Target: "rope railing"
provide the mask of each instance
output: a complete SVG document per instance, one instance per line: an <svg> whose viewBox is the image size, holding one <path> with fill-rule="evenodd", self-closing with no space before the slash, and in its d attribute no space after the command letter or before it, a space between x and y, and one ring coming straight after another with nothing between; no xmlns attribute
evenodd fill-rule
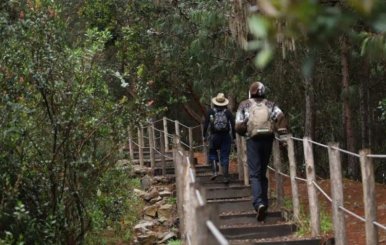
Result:
<svg viewBox="0 0 386 245"><path fill-rule="evenodd" d="M195 173L192 167L192 163L190 157L185 155L181 148L181 141L177 140L178 142L176 152L178 156L176 164L177 169L176 172L182 173L176 180L178 194L183 197L183 203L177 202L177 206L182 210L184 210L184 214L181 220L183 230L181 232L186 234L186 238L187 244L201 244L205 243L227 245L230 244L213 222L207 215L209 211L203 211L207 208L204 196L201 193L196 184L196 178ZM192 197L196 200L191 200Z"/></svg>
<svg viewBox="0 0 386 245"><path fill-rule="evenodd" d="M317 196L314 195L316 189L318 191L331 203L335 203L336 200L328 195L316 182L313 155L311 145L315 145L323 148L329 150L329 157L331 151L345 154L359 158L362 171L374 172L374 169L364 170L371 164L367 163L373 159L381 159L386 158L386 154L373 154L369 151L361 151L359 154L340 148L338 144L334 145L317 142L307 137L299 138L291 135L286 137L276 138L279 141L286 142L285 146L289 149L289 143L291 141L303 142L305 163L307 170L307 179L296 177L296 160L292 160L292 164L295 164L294 166L290 167L290 175L285 173L279 168L276 167L276 163L274 164L277 169L270 167L267 168L279 174L275 177L283 176L287 178L291 178L291 181L300 181L313 184L307 185L308 193L309 191L310 206L314 206L317 201ZM163 119L164 126L163 130L159 129L152 125L153 130L160 133L158 137L153 136L154 140L165 140L165 147L169 148L169 142L175 137L167 131L168 126L164 124L171 121L175 127L175 131L180 140L179 144L188 149L191 155L187 159L189 166L192 159L193 150L204 147L204 151L207 146L203 143L198 145L193 139L192 130L203 126L199 125L190 127L179 122L168 118ZM343 206L343 203L338 203L333 207L337 207L340 211L348 214L366 223L366 232L367 229L371 230L368 225L370 223L374 226L385 230L385 225L378 223L375 218L370 218L372 214L366 210L365 214L366 218L361 217L357 215ZM244 146L244 152L238 144L239 178L243 178L246 185L248 185L248 170L246 157L241 157L246 151ZM311 225L313 234L319 235L319 229L314 227L318 225L315 216L318 212L311 211ZM133 141L134 145L143 148L149 148L162 155L166 158L170 158L156 149L156 146L148 147L144 147L142 142L142 147L138 144ZM193 170L189 170L190 180L193 184L195 181L195 175ZM364 195L371 195L368 197L364 197L364 200L369 199L374 199L370 191L364 191ZM197 202L202 203L199 198L201 194L197 189L194 194L196 196ZM187 130L180 130L180 126L189 129ZM364 186L368 184L364 179L362 182ZM365 203L365 208L368 205L375 205L370 203ZM180 139L186 139L190 142L185 142ZM148 139L152 137L143 136L144 138ZM178 135L183 133L185 134L184 136ZM312 170L309 174L310 166ZM362 177L367 176L362 173ZM365 188L374 188L369 186L368 186ZM179 155L183 154L180 150ZM159 122L162 120L158 120L154 122ZM291 172L293 168L295 173ZM369 207L367 209L371 209L374 207ZM289 150L288 151L289 158L290 156ZM329 173L333 173L331 169ZM292 151L294 150L292 145Z"/></svg>
<svg viewBox="0 0 386 245"><path fill-rule="evenodd" d="M212 221L208 220L207 219L206 224L207 226L214 235L218 241L221 245L228 245L229 243L217 228L213 223Z"/></svg>

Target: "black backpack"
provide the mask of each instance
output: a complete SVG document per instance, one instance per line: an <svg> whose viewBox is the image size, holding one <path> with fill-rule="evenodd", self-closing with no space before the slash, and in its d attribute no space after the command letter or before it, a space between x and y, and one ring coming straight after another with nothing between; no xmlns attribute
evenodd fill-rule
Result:
<svg viewBox="0 0 386 245"><path fill-rule="evenodd" d="M213 116L213 118L211 118L212 123L212 127L215 133L216 132L228 132L229 130L229 122L228 118L226 114L226 109L220 109L214 108L214 114L210 116Z"/></svg>

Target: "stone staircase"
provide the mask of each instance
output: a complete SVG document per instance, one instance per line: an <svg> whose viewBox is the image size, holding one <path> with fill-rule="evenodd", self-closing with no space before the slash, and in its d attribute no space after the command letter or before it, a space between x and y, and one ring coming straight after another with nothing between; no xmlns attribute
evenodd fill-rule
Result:
<svg viewBox="0 0 386 245"><path fill-rule="evenodd" d="M262 222L258 222L256 218L256 213L252 205L250 186L245 186L237 177L237 175L231 175L231 180L229 184L223 183L223 177L219 176L213 181L210 180L210 168L207 166L196 166L196 169L207 169L206 172L201 171L197 175L198 182L203 186L206 191L207 204L211 205L215 205L219 213L219 220L220 230L227 239L229 240L230 244L246 244L283 245L287 244L296 245L309 245L332 244L331 241L325 242L318 238L310 239L301 239L294 237L297 227L293 222L285 220L284 216L281 210L275 206L275 200L270 200L271 205L267 213L266 221Z"/></svg>
<svg viewBox="0 0 386 245"><path fill-rule="evenodd" d="M335 244L333 240L324 241L319 238L311 238L303 239L296 237L297 226L292 221L286 220L283 212L279 207L275 207L275 200L270 200L270 205L265 222L258 222L256 219L256 213L251 203L251 193L250 186L246 186L239 180L237 175L231 174L229 184L225 184L221 175L214 180L210 180L211 170L209 166L195 164L197 182L203 187L208 205L213 205L218 210L219 216L219 227L222 234L224 235L231 245L239 245L237 244L250 245L254 244L263 245L330 245ZM162 171L165 167L167 177L174 178L174 168L172 160L167 159L164 167L159 159L159 154L156 154L156 164L153 175L162 175ZM144 153L144 158L145 166L150 166L149 153ZM172 153L166 152L167 156L172 157Z"/></svg>

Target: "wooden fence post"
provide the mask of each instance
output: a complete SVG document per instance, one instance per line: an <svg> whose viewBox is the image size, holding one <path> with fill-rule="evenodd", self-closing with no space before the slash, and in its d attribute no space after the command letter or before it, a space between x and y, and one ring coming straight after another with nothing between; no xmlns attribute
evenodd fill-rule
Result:
<svg viewBox="0 0 386 245"><path fill-rule="evenodd" d="M192 165L193 167L194 163L194 159L193 142L193 130L190 126L188 129L189 139L189 156L190 162Z"/></svg>
<svg viewBox="0 0 386 245"><path fill-rule="evenodd" d="M279 142L278 140L274 139L273 142L273 163L276 170L275 173L276 192L277 206L282 207L284 203L284 195L283 178L281 174L282 173L282 169L281 156Z"/></svg>
<svg viewBox="0 0 386 245"><path fill-rule="evenodd" d="M203 150L205 157L205 165L209 165L208 154L208 146L206 142L205 143L205 139L202 139L203 143L202 141L203 146ZM204 127L202 123L201 126L201 136L203 136Z"/></svg>
<svg viewBox="0 0 386 245"><path fill-rule="evenodd" d="M183 196L182 206L184 211L183 212L183 218L184 226L183 224L184 229L181 232L181 234L187 235L188 233L191 229L191 221L192 219L190 209L190 193L189 189L190 185L189 176L189 167L187 154L183 151L182 159L181 163L182 167L182 171L181 176L183 192L182 194ZM186 241L187 237L185 237L184 241L185 239Z"/></svg>
<svg viewBox="0 0 386 245"><path fill-rule="evenodd" d="M152 129L153 125L151 122L148 127L148 134L149 148L150 164L152 172L153 174L154 172L155 163L154 146L154 138L153 131Z"/></svg>
<svg viewBox="0 0 386 245"><path fill-rule="evenodd" d="M131 160L135 159L134 158L133 143L133 137L132 133L131 128L128 128L129 144L129 155Z"/></svg>
<svg viewBox="0 0 386 245"><path fill-rule="evenodd" d="M184 230L183 199L183 192L184 190L182 181L184 180L182 179L183 173L183 167L182 165L183 155L180 154L182 151L179 137L174 135L173 138L173 160L175 168L176 187L177 201L176 199L178 216L180 218L179 225L179 230L181 234L183 234Z"/></svg>
<svg viewBox="0 0 386 245"><path fill-rule="evenodd" d="M180 124L179 126L179 121L177 120L175 120L175 133L180 139L180 126L179 128Z"/></svg>
<svg viewBox="0 0 386 245"><path fill-rule="evenodd" d="M346 234L346 230L344 214L339 207L344 206L343 185L342 179L341 158L340 153L337 149L340 145L337 143L329 143L328 146L329 161L331 185L332 205L333 214L334 232L335 241L336 245L346 245L347 243Z"/></svg>
<svg viewBox="0 0 386 245"><path fill-rule="evenodd" d="M164 139L163 137L164 133L163 131L159 131L160 135L160 149L162 169L162 175L165 176L166 174L166 169L165 152L165 147L164 143L165 145Z"/></svg>
<svg viewBox="0 0 386 245"><path fill-rule="evenodd" d="M366 220L365 224L366 234L366 245L378 244L378 231L377 227L373 223L373 221L376 221L376 213L377 211L375 195L375 187L374 170L373 163L371 158L367 157L368 154L372 154L370 149L364 149L359 152L360 156L360 161L362 177L363 193L364 207L364 211Z"/></svg>
<svg viewBox="0 0 386 245"><path fill-rule="evenodd" d="M139 149L139 158L140 166L143 167L144 165L144 158L143 154L144 142L144 134L142 125L140 125L138 129L138 133Z"/></svg>
<svg viewBox="0 0 386 245"><path fill-rule="evenodd" d="M290 176L292 193L293 212L294 214L295 220L299 221L300 215L300 204L299 199L298 186L296 180L297 173L296 172L296 163L294 147L294 142L292 138L292 134L289 134L287 138L287 148L289 163Z"/></svg>
<svg viewBox="0 0 386 245"><path fill-rule="evenodd" d="M314 166L314 158L313 154L312 145L309 137L303 137L304 156L306 164L307 186L309 200L309 204L311 223L311 230L312 236L320 236L320 218L319 216L320 210L318 202L318 198L315 185L314 187L314 182L316 183L315 171Z"/></svg>
<svg viewBox="0 0 386 245"><path fill-rule="evenodd" d="M246 138L244 137L243 136L241 140L242 150L242 161L243 169L244 175L243 173L244 179L244 185L247 186L249 185L249 173L247 159L247 153Z"/></svg>
<svg viewBox="0 0 386 245"><path fill-rule="evenodd" d="M169 152L169 144L168 133L167 118L165 117L163 117L163 122L164 138L164 143L166 153L168 150Z"/></svg>
<svg viewBox="0 0 386 245"><path fill-rule="evenodd" d="M243 180L244 176L243 162L242 153L242 149L241 136L238 134L236 134L236 138L237 156L237 160L238 178L239 180Z"/></svg>
<svg viewBox="0 0 386 245"><path fill-rule="evenodd" d="M152 125L151 129L153 140L154 144L153 142L154 151L155 153L155 149L159 148L159 147L156 135L155 130L156 127L154 122L152 122L151 125Z"/></svg>

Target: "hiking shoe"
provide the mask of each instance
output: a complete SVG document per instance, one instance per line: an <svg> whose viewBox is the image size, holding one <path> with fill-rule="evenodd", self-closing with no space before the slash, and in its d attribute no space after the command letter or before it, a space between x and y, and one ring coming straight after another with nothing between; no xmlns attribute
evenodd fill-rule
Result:
<svg viewBox="0 0 386 245"><path fill-rule="evenodd" d="M256 214L257 221L261 221L260 222L265 220L267 207L265 205L261 204L259 204L259 205L256 211L257 211L257 216Z"/></svg>
<svg viewBox="0 0 386 245"><path fill-rule="evenodd" d="M215 180L217 176L217 173L216 173L212 174L213 175L209 178L212 180Z"/></svg>

